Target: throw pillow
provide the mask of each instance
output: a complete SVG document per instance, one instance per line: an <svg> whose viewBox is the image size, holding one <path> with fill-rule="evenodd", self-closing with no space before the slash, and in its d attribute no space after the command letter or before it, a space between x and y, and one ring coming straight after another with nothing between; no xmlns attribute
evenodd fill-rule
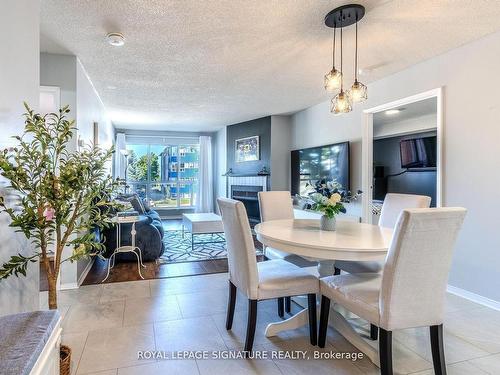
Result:
<svg viewBox="0 0 500 375"><path fill-rule="evenodd" d="M136 194L135 196L131 198L130 202L134 210L138 212L139 214L143 215L145 212L144 205L143 207L142 201Z"/></svg>
<svg viewBox="0 0 500 375"><path fill-rule="evenodd" d="M147 199L143 199L142 202L145 212L147 213L151 211L151 208L149 203Z"/></svg>

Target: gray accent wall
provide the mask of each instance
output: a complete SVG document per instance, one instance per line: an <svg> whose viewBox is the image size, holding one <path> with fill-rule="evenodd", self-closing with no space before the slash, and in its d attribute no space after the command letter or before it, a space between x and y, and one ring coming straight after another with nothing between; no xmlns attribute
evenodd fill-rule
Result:
<svg viewBox="0 0 500 375"><path fill-rule="evenodd" d="M291 141L291 117L282 115L272 115L271 119L271 186L272 190L290 190L291 182L291 151L290 147Z"/></svg>
<svg viewBox="0 0 500 375"><path fill-rule="evenodd" d="M257 174L262 168L264 166L269 170L271 167L271 116L261 118L232 125L226 127L227 162L227 169L232 168L234 174ZM260 160L256 161L241 162L237 163L235 160L235 140L251 136L260 136Z"/></svg>
<svg viewBox="0 0 500 375"><path fill-rule="evenodd" d="M234 174L257 174L265 166L271 173L269 180L271 190L290 190L290 158L292 130L292 117L285 115L274 115L227 126L214 134L214 156L216 161L214 171L215 197L227 197L227 181L223 174L231 167ZM260 139L260 161L235 163L235 140L241 138L248 137L258 135Z"/></svg>
<svg viewBox="0 0 500 375"><path fill-rule="evenodd" d="M0 127L2 131L0 138L0 148L13 145L12 135L20 135L23 130L23 120L22 115L25 111L23 101L28 102L34 109L38 110L39 98L39 18L40 6L39 1L23 0L3 0L0 6L0 43L3 53L0 63L0 101L2 107L0 112ZM31 263L29 268L27 277L12 277L6 280L0 281L0 316L20 312L35 310L39 308L39 272L38 263ZM1 214L0 219L0 263L2 264L15 254L31 255L33 250L24 236L8 226L9 220L6 214ZM0 181L0 195L5 195L4 181ZM8 199L14 199L11 195Z"/></svg>

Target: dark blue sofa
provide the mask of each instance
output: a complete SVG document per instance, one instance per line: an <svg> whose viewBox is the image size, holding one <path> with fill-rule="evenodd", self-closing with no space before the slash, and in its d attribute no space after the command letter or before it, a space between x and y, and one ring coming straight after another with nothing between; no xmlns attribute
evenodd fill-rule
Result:
<svg viewBox="0 0 500 375"><path fill-rule="evenodd" d="M134 208L141 216L140 221L136 223L136 244L141 250L142 256L144 261L150 261L158 259L164 253L165 249L163 241L164 231L160 216L156 211L142 207L142 213L134 200L140 198L134 197L130 200ZM101 237L107 249L102 256L109 258L114 250L117 246L116 241L116 226L111 227L103 230ZM131 245L131 228L132 224L125 223L121 225L121 246ZM117 260L135 261L138 259L131 253L121 253L116 256Z"/></svg>

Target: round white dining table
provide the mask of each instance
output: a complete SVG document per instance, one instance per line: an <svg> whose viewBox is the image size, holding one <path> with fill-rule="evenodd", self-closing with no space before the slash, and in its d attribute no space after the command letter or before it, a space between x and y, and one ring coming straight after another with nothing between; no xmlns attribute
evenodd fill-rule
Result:
<svg viewBox="0 0 500 375"><path fill-rule="evenodd" d="M328 231L320 230L319 220L311 219L291 219L287 220L275 220L260 223L254 227L257 238L263 245L311 259L322 260L377 261L384 260L392 238L392 229L380 227L376 225L338 220L335 231ZM337 309L339 307L335 305L331 317L332 326L357 348L368 356L372 362L378 365L378 351L366 342ZM285 330L297 328L308 324L307 307L288 319L269 324L266 329L266 337L272 337Z"/></svg>

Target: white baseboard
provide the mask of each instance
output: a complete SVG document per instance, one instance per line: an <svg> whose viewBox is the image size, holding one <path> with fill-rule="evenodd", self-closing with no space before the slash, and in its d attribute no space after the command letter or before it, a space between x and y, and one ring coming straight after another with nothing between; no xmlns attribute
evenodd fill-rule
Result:
<svg viewBox="0 0 500 375"><path fill-rule="evenodd" d="M500 302L474 293L448 284L447 291L450 293L469 300L484 306L500 311Z"/></svg>
<svg viewBox="0 0 500 375"><path fill-rule="evenodd" d="M78 289L79 287L78 283L74 282L75 283L64 283L60 284L58 290L63 290Z"/></svg>
<svg viewBox="0 0 500 375"><path fill-rule="evenodd" d="M82 284L86 277L92 267L94 263L95 259L93 256L90 261L87 265L84 270L80 276L78 280L78 287Z"/></svg>

